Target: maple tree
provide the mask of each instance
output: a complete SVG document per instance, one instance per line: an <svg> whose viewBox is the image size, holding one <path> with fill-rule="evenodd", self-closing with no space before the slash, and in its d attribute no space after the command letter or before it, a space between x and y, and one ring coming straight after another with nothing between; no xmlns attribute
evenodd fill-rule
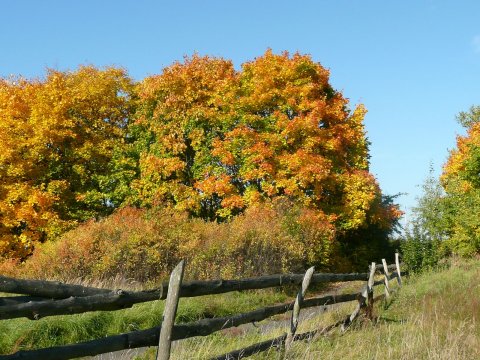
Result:
<svg viewBox="0 0 480 360"><path fill-rule="evenodd" d="M195 186L195 182L204 175L204 169L215 161L211 153L212 141L227 130L232 119L228 115L228 108L232 95L230 82L235 81L235 72L231 62L220 59L201 58L195 55L184 64L177 63L165 69L161 75L146 78L139 86L137 91L139 96L137 118L137 134L141 143L137 150L139 158L140 178L132 183L132 187L138 190L133 196L133 201L142 206L167 202L175 203L177 210L200 210L201 197Z"/></svg>
<svg viewBox="0 0 480 360"><path fill-rule="evenodd" d="M165 204L207 219L225 219L267 199L286 197L316 210L316 216L344 231L364 227L370 223L389 229L400 214L396 206L383 202L379 186L368 170L368 144L363 125L366 109L361 105L351 111L345 98L329 84L329 71L305 55L284 53L277 55L268 50L264 55L242 65L241 70L236 71L230 61L195 55L165 69L162 74L147 78L138 86L139 106L136 126L143 128L144 139L140 157L140 177L131 184L136 190L133 200L142 206Z"/></svg>
<svg viewBox="0 0 480 360"><path fill-rule="evenodd" d="M52 238L76 222L107 213L112 209L111 197L107 196L113 185L110 176L110 162L114 149L121 145L124 133L132 109L131 100L132 83L123 70L111 68L101 70L86 65L73 72L49 70L44 80L28 80L20 78L0 79L0 254L6 256L25 257L31 252L35 242Z"/></svg>

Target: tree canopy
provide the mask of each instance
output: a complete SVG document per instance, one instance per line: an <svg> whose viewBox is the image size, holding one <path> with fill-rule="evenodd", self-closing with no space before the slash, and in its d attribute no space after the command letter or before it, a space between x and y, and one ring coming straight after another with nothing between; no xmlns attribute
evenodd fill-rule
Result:
<svg viewBox="0 0 480 360"><path fill-rule="evenodd" d="M193 56L166 68L161 74L147 78L139 84L139 105L136 125L142 128L145 135L141 138L140 177L132 183L136 191L133 200L142 206L166 203L206 219L225 219L267 199L286 197L318 211L317 215L340 230L356 229L374 223L389 229L400 214L394 205L385 206L378 183L369 172L368 147L363 122L366 111L362 104L350 111L347 99L329 85L329 71L305 55L284 53L277 55L268 50L264 55L242 65L237 72L230 61L218 58Z"/></svg>
<svg viewBox="0 0 480 360"><path fill-rule="evenodd" d="M373 227L385 234L393 228L400 214L397 206L384 198L376 180L369 170L368 142L363 123L366 110L362 104L350 110L347 98L329 84L329 71L306 55L285 53L275 55L271 50L236 69L230 60L194 55L165 68L161 73L134 83L123 70L114 68L99 69L86 65L73 72L49 70L44 80L6 79L0 80L0 217L0 255L26 257L35 243L53 238L76 223L109 214L116 208L128 205L140 207L165 207L207 220L225 221L257 205L283 199L306 209L324 233L337 232L342 239Z"/></svg>

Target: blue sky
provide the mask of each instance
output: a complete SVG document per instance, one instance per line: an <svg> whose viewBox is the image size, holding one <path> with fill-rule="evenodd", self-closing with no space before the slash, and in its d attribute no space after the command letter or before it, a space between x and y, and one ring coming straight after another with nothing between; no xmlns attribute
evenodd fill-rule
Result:
<svg viewBox="0 0 480 360"><path fill-rule="evenodd" d="M61 69L75 69L79 64L110 65L123 66L136 80L160 72L162 68L195 52L232 59L237 67L242 63L262 54L269 47L278 52L285 50L310 54L315 60L331 70L331 84L350 99L352 106L363 102L369 110L366 119L367 135L371 143L371 169L386 194L409 193L397 199L404 211L413 206L431 164L438 175L450 149L455 146L455 136L465 132L455 121L456 114L480 102L480 1L438 1L434 0L398 1L339 0L295 1L270 0L214 1L109 1L0 0L0 77L12 74L34 77L43 76L46 67Z"/></svg>

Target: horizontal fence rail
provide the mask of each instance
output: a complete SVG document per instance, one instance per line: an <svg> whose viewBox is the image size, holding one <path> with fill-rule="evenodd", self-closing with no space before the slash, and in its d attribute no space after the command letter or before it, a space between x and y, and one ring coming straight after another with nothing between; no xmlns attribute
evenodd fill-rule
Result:
<svg viewBox="0 0 480 360"><path fill-rule="evenodd" d="M0 276L0 292L19 294L26 294L38 297L49 298L67 298L71 296L82 296L95 295L101 293L107 293L112 290L79 285L67 284L56 281L34 280L9 278L11 277Z"/></svg>
<svg viewBox="0 0 480 360"><path fill-rule="evenodd" d="M227 292L257 289L261 289L286 285L300 285L303 279L303 274L276 274L251 278L228 280L187 281L182 283L181 292L181 297L189 297L223 293ZM77 285L64 284L56 281L15 279L3 276L0 276L0 292L16 294L26 294L41 298L58 299L62 299L70 297L82 297L92 295L105 294L111 292L111 289L88 287ZM312 284L317 283L340 282L363 280L368 279L368 273L349 273L345 274L331 273L318 273L313 275ZM147 291L156 293L158 299L165 299L168 291L168 283L164 283L160 288ZM395 265L390 265L388 269L395 269Z"/></svg>
<svg viewBox="0 0 480 360"><path fill-rule="evenodd" d="M0 306L0 320L24 317L35 320L48 316L57 315L75 314L93 311L106 311L124 309L139 303L147 302L166 298L169 286L165 284L159 289L135 292L120 290L113 290L101 289L95 294L93 288L87 288L91 295L76 296L71 295L67 299L31 301L26 297L21 297L23 301L16 303L12 302L8 305ZM181 284L180 297L192 297L225 293L228 292L270 288L288 285L300 285L304 274L287 274L285 275L271 275L254 278L237 280L192 281ZM20 280L0 277L0 292L25 293L38 296L45 294L56 295L53 291L42 289L38 283L43 283L46 288L50 282L46 281ZM326 273L314 274L311 283L315 284L333 282L363 281L368 279L368 273L334 274ZM60 287L58 283L54 282L55 289L59 290L58 294L65 295L69 289L76 293L85 294L79 285L68 285L64 288ZM35 282L34 286L30 288L31 282ZM3 298L8 304L8 298Z"/></svg>

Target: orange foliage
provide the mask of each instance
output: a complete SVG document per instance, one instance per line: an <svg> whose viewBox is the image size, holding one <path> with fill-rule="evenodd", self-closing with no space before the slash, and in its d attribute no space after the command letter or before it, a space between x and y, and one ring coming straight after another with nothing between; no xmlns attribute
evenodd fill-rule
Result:
<svg viewBox="0 0 480 360"><path fill-rule="evenodd" d="M348 100L329 85L329 71L305 55L284 53L277 55L268 50L264 55L242 65L241 71L235 71L230 61L195 55L165 69L162 74L145 79L139 86L140 101L137 124L153 134L154 140L142 149L143 153L140 160L140 178L132 184L137 191L133 202L143 205L164 203L207 219L226 219L266 200L285 197L316 211L318 216L330 219L337 229L344 231L367 226L371 218L391 228L399 213L380 209L377 201L381 196L380 188L368 169L368 146L363 125L366 109L361 105L352 111L348 111Z"/></svg>
<svg viewBox="0 0 480 360"><path fill-rule="evenodd" d="M480 168L478 164L480 149L480 122L471 123L466 136L457 136L457 148L451 151L450 155L443 169L443 173L441 179L446 188L448 183L450 180L461 181L455 185L462 192L467 192L474 187L479 187L480 183L478 180L478 172Z"/></svg>

